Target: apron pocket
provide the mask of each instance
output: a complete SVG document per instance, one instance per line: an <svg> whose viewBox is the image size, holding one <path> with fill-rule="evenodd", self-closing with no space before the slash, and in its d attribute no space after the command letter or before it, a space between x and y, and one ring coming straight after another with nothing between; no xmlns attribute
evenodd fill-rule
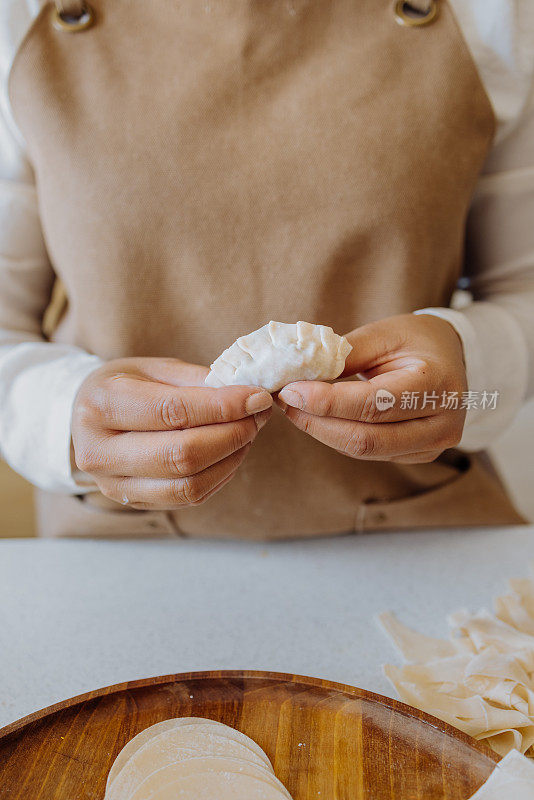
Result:
<svg viewBox="0 0 534 800"><path fill-rule="evenodd" d="M493 525L511 525L526 524L526 520L515 509L489 459L483 454L460 454L456 453L457 474L446 482L401 499L383 500L370 500L362 504L357 513L356 531L375 530L388 530L412 528L440 528Z"/></svg>
<svg viewBox="0 0 534 800"><path fill-rule="evenodd" d="M139 511L125 508L108 500L98 493L76 496L55 494L37 490L35 496L39 537L113 538L148 538L175 537L181 535L168 514L160 511Z"/></svg>

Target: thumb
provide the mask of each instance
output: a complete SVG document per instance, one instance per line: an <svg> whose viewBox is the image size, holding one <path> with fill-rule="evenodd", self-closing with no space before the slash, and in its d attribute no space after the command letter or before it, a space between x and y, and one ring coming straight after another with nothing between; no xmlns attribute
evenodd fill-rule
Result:
<svg viewBox="0 0 534 800"><path fill-rule="evenodd" d="M402 315L368 323L344 335L353 348L347 357L344 370L340 377L346 377L370 371L399 356L406 344L407 337L406 326L403 322L403 317L411 315Z"/></svg>
<svg viewBox="0 0 534 800"><path fill-rule="evenodd" d="M204 386L204 381L210 370L204 366L185 362L178 359L168 358L148 358L141 360L142 367L144 374L152 380L178 387L199 387Z"/></svg>

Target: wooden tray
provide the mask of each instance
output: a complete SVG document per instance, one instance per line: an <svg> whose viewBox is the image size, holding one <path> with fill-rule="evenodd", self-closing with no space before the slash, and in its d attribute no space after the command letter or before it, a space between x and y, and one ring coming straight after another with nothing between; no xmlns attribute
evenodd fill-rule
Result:
<svg viewBox="0 0 534 800"><path fill-rule="evenodd" d="M485 781L499 759L488 748L442 722L402 703L360 689L311 678L273 673L249 672L204 672L160 677L117 685L82 695L38 712L0 730L0 797L4 800L102 800L107 774L120 748L139 731L160 720L176 716L196 716L212 718L239 729L257 741L271 759L276 773L297 800L466 800Z"/></svg>

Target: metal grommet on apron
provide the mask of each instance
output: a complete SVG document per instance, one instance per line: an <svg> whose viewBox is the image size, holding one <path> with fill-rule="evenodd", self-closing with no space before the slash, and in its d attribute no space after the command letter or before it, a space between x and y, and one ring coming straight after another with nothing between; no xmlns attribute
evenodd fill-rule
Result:
<svg viewBox="0 0 534 800"><path fill-rule="evenodd" d="M408 2L405 0L396 0L395 5L395 19L400 25L408 27L418 27L427 25L434 21L438 14L438 4L437 0L411 0Z"/></svg>
<svg viewBox="0 0 534 800"><path fill-rule="evenodd" d="M93 24L95 15L93 10L87 3L82 0L72 0L69 2L61 2L57 1L52 10L54 27L61 31L74 32L85 30Z"/></svg>

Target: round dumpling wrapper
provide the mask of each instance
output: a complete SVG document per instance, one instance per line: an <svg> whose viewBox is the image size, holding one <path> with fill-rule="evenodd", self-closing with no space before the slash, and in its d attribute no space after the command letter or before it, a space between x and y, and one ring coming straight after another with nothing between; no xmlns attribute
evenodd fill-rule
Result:
<svg viewBox="0 0 534 800"><path fill-rule="evenodd" d="M166 786L190 775L201 773L236 773L258 778L279 789L287 800L291 800L290 795L282 784L271 771L247 761L220 757L202 757L174 763L157 770L143 780L137 789L126 800L152 800L154 793L161 790Z"/></svg>
<svg viewBox="0 0 534 800"><path fill-rule="evenodd" d="M181 717L168 719L154 724L144 729L131 739L118 754L109 772L106 785L107 790L130 757L153 737L168 730L186 725L197 724L210 724L217 725L224 728L227 727L218 722L203 718L191 717Z"/></svg>
<svg viewBox="0 0 534 800"><path fill-rule="evenodd" d="M216 727L219 734L227 736L246 745L260 757L268 768L272 770L270 762L264 752L256 742L241 732L231 727L217 721L205 718L193 717L180 717L165 720L148 727L131 739L118 754L109 773L106 785L107 790L129 759L151 739L160 734L183 726L196 725L210 725Z"/></svg>
<svg viewBox="0 0 534 800"><path fill-rule="evenodd" d="M265 756L261 757L246 744L224 735L220 735L216 726L200 725L188 725L166 731L151 738L129 758L109 787L106 796L106 800L124 800L136 789L143 780L156 770L169 764L197 757L208 756L215 756L241 759L266 768Z"/></svg>
<svg viewBox="0 0 534 800"><path fill-rule="evenodd" d="M232 773L201 773L184 778L166 786L153 795L152 800L287 800L287 796L279 789L253 777Z"/></svg>

